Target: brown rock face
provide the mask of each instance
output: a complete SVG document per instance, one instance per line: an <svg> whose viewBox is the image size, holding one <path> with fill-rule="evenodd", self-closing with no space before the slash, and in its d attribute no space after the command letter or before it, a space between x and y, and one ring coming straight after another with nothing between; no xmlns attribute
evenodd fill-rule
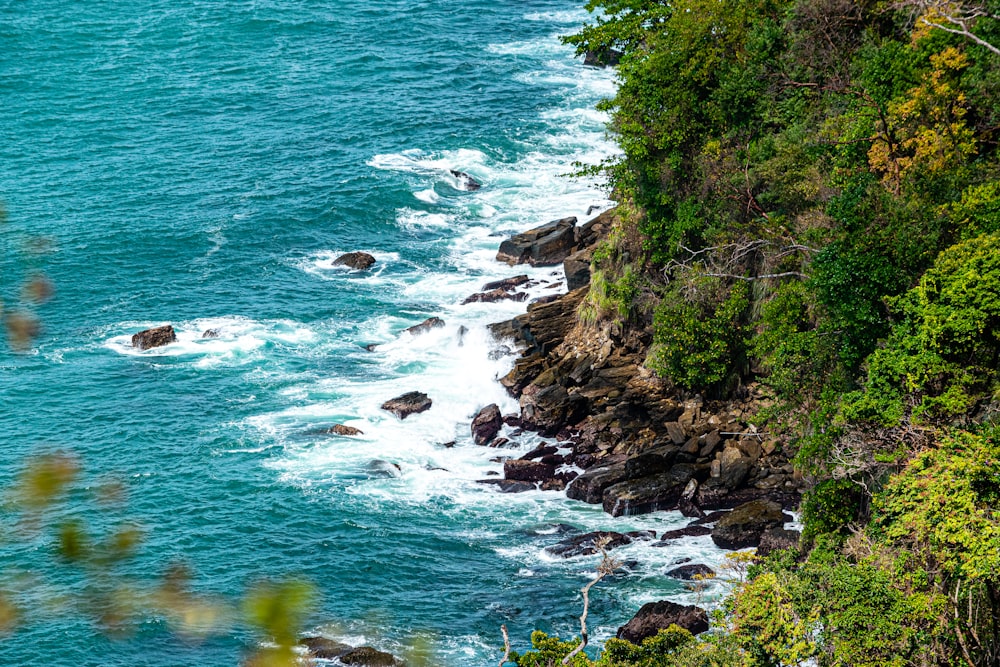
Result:
<svg viewBox="0 0 1000 667"><path fill-rule="evenodd" d="M479 411L473 420L471 426L472 435L476 444L483 446L489 444L497 435L502 425L502 417L499 408L496 404L490 404Z"/></svg>
<svg viewBox="0 0 1000 667"><path fill-rule="evenodd" d="M516 459L504 461L504 478L511 480L533 482L541 482L547 480L555 475L555 466L538 461Z"/></svg>
<svg viewBox="0 0 1000 667"><path fill-rule="evenodd" d="M132 336L131 342L133 347L144 350L166 345L178 341L175 332L171 325L163 326L142 331Z"/></svg>
<svg viewBox="0 0 1000 667"><path fill-rule="evenodd" d="M389 411L396 415L399 419L404 419L412 414L420 413L429 409L432 405L432 401L425 393L413 391L390 400L382 404L381 409Z"/></svg>
<svg viewBox="0 0 1000 667"><path fill-rule="evenodd" d="M409 327L403 331L415 336L425 333L434 329L444 327L446 322L438 317L432 317L427 319L419 324Z"/></svg>
<svg viewBox="0 0 1000 667"><path fill-rule="evenodd" d="M527 263L533 266L549 266L561 263L572 250L576 241L574 232L577 220L574 216L554 221L542 226L517 235L503 242L499 249L497 260L512 265Z"/></svg>
<svg viewBox="0 0 1000 667"><path fill-rule="evenodd" d="M372 255L362 252L352 252L339 256L333 263L334 266L346 266L355 270L365 270L371 267L376 261Z"/></svg>
<svg viewBox="0 0 1000 667"><path fill-rule="evenodd" d="M617 637L639 645L643 639L656 635L660 629L665 629L673 624L688 630L693 634L697 634L707 631L709 627L707 613L703 609L693 606L685 606L667 601L646 603L628 623L618 629Z"/></svg>

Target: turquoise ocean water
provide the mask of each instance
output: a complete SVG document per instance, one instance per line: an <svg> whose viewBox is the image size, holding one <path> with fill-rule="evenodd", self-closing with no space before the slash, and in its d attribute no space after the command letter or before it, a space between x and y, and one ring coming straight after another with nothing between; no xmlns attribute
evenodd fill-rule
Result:
<svg viewBox="0 0 1000 667"><path fill-rule="evenodd" d="M525 303L459 305L485 282L517 273L493 260L501 238L543 222L611 205L598 182L566 178L576 161L593 164L615 152L594 104L614 91L613 74L584 67L558 39L587 18L579 3L566 0L192 1L0 1L0 196L10 216L2 234L3 293L10 298L26 266L41 265L57 287L56 299L41 310L46 331L27 356L0 350L0 472L6 485L31 454L59 447L74 450L92 478L115 474L129 485L129 514L145 528L148 540L131 574L154 575L177 559L192 566L198 591L237 598L254 579L292 574L312 580L322 598L307 627L336 638L398 651L418 636L430 637L442 666L495 664L503 650L498 626L507 623L516 649L525 647L531 628L576 633L580 588L594 568L593 557L554 561L543 553L558 522L584 529L671 529L685 523L673 512L618 521L558 493L499 494L474 482L499 469L497 450L474 447L468 425L477 408L495 401L508 413L517 407L496 382L514 360L496 353L484 325L524 312ZM0 665L235 665L252 643L242 629L193 645L172 636L160 619L149 619L133 638L111 641L72 614L39 618L0 642ZM694 598L662 573L677 558L720 559L705 537L668 550L629 546L619 555L639 561L633 574L597 588L590 620L599 638L608 636L646 600ZM402 422L378 408L382 401L412 389L429 393L433 409ZM4 577L43 561L50 544L0 544ZM165 322L176 326L180 342L144 353L129 348L131 333ZM370 272L350 272L331 266L339 252L367 250L379 260ZM430 316L442 316L447 326L417 338L400 332ZM479 192L461 192L447 170L464 170L485 184ZM365 433L354 440L315 434L338 421ZM51 244L43 256L25 255L24 246L41 236ZM529 271L541 281L560 282L559 267ZM539 441L526 436L518 448L527 451ZM559 289L542 283L534 295ZM211 327L220 338L200 338Z"/></svg>

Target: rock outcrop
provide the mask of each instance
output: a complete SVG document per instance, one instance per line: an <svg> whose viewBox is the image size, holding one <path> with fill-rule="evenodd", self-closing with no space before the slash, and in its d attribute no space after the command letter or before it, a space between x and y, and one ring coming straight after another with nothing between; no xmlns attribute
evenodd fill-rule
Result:
<svg viewBox="0 0 1000 667"><path fill-rule="evenodd" d="M707 631L709 627L707 614L705 610L695 606L686 606L667 601L646 603L630 621L618 629L616 637L637 644L641 643L643 639L656 635L660 629L665 629L672 625L676 625L689 631L693 634L697 634Z"/></svg>
<svg viewBox="0 0 1000 667"><path fill-rule="evenodd" d="M479 411L474 418L471 425L471 429L474 442L478 445L484 446L492 442L502 427L502 417L499 408L496 404L490 404Z"/></svg>
<svg viewBox="0 0 1000 667"><path fill-rule="evenodd" d="M575 229L577 220L574 216L554 221L515 236L502 243L496 259L511 265L528 263L533 266L548 266L560 264L576 245Z"/></svg>
<svg viewBox="0 0 1000 667"><path fill-rule="evenodd" d="M776 528L781 528L785 522L793 520L791 516L784 513L780 504L766 500L756 500L741 505L719 520L712 532L712 540L720 548L733 550L759 546L764 532Z"/></svg>
<svg viewBox="0 0 1000 667"><path fill-rule="evenodd" d="M436 317L431 317L416 325L404 329L404 332L414 336L423 334L435 329L440 328L445 326L445 322L441 318L434 316Z"/></svg>
<svg viewBox="0 0 1000 667"><path fill-rule="evenodd" d="M141 350L146 350L166 345L177 341L176 334L172 325L164 325L164 326L148 329L137 333L132 336L131 341L132 346Z"/></svg>
<svg viewBox="0 0 1000 667"><path fill-rule="evenodd" d="M366 270L372 266L376 260L372 255L364 252L352 252L341 255L333 262L333 266L346 266L355 270Z"/></svg>
<svg viewBox="0 0 1000 667"><path fill-rule="evenodd" d="M401 420L413 414L421 413L429 409L432 405L432 401L426 394L416 391L412 391L387 401L381 405L381 409L394 413Z"/></svg>

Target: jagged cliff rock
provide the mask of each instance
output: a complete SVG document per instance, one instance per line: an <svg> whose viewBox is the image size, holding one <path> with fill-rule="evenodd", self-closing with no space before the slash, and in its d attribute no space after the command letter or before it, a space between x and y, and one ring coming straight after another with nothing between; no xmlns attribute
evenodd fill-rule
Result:
<svg viewBox="0 0 1000 667"><path fill-rule="evenodd" d="M629 329L608 322L588 327L576 315L590 287L584 283L567 293L531 304L524 315L491 326L495 337L519 348L522 353L501 383L520 403L519 425L556 439L571 450L564 461L585 470L568 484L568 497L601 505L614 516L680 508L688 516L704 516L704 510L732 507L765 498L785 507L797 506L802 483L783 453L781 443L757 433L748 418L757 410L759 397L751 386L744 399L725 402L706 402L699 396L682 395L643 365L653 337L650 330L640 327ZM608 211L576 229L577 245L566 261L568 282L574 286L590 278L578 265L613 224L613 211ZM525 480L522 464L514 464L519 480ZM532 480L536 482L543 469L534 466Z"/></svg>

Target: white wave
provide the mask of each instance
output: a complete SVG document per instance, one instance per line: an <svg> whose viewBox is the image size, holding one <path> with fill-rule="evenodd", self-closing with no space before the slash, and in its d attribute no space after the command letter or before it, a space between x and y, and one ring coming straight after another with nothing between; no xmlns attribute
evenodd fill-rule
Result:
<svg viewBox="0 0 1000 667"><path fill-rule="evenodd" d="M129 322L113 326L112 331L126 329L130 332L113 335L103 342L104 347L122 355L148 358L167 357L193 357L199 367L208 367L228 363L244 363L256 357L253 353L270 344L280 344L294 346L304 346L316 341L316 333L306 326L289 320L256 321L239 317L203 318L174 324L177 341L166 345L145 350L133 347L131 341L133 333L164 324L152 322ZM207 332L214 334L206 337Z"/></svg>
<svg viewBox="0 0 1000 667"><path fill-rule="evenodd" d="M293 261L293 265L305 272L324 280L333 280L345 274L360 274L367 277L374 276L379 276L386 267L401 260L399 253L366 249L361 249L371 255L377 260L371 268L363 272L354 270L349 267L335 264L336 260L345 253L353 251L343 250L326 250L315 252L303 258Z"/></svg>
<svg viewBox="0 0 1000 667"><path fill-rule="evenodd" d="M430 204L436 204L440 202L441 198L433 188L428 188L413 193L415 198L423 202Z"/></svg>

